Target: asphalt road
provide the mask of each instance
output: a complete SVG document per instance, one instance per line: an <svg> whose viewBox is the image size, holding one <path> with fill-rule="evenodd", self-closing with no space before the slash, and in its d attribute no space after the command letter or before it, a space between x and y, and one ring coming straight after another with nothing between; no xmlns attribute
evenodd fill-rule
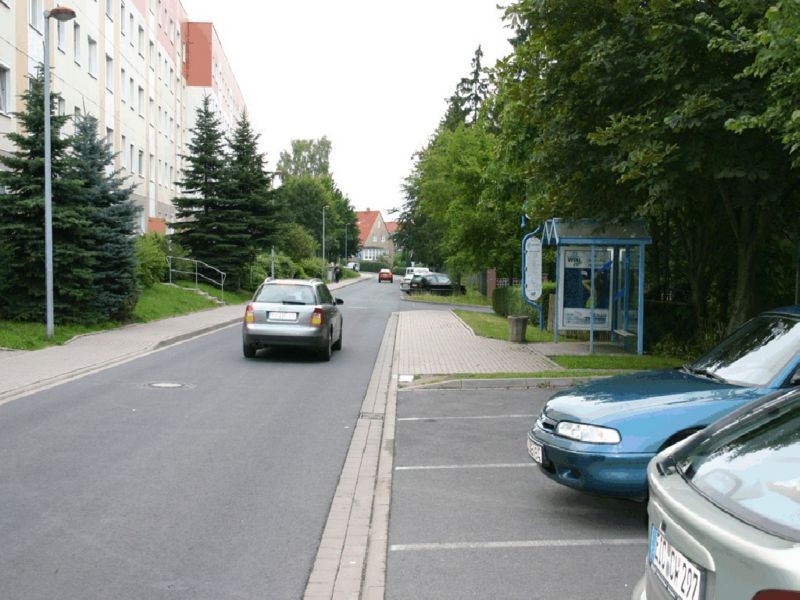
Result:
<svg viewBox="0 0 800 600"><path fill-rule="evenodd" d="M367 282L343 288L344 348L327 364L301 353L266 353L251 361L242 357L239 327L227 328L102 372L1 406L0 416L0 599L205 599L298 598L302 595L389 314L416 306L401 301L399 287ZM177 388L153 388L154 383L182 384Z"/></svg>
<svg viewBox="0 0 800 600"><path fill-rule="evenodd" d="M639 504L578 493L550 481L533 466L526 452L526 434L552 390L501 390L454 391L432 390L401 391L398 396L394 470L390 519L386 598L396 600L425 598L454 599L628 600L634 584L643 572L647 541L643 510Z"/></svg>

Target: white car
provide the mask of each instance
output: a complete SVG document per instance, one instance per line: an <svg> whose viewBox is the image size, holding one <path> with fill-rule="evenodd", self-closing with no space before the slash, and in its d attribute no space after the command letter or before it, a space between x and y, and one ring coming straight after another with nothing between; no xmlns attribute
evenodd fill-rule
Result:
<svg viewBox="0 0 800 600"><path fill-rule="evenodd" d="M420 275L427 274L431 272L427 267L407 267L404 275L401 281L401 290L406 291L410 290L410 283L412 278L416 275Z"/></svg>

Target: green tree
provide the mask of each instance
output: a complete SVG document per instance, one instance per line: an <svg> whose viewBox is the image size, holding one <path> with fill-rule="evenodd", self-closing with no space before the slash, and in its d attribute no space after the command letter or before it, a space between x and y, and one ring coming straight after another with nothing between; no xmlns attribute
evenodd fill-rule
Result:
<svg viewBox="0 0 800 600"><path fill-rule="evenodd" d="M487 74L481 63L483 55L482 49L479 45L472 60L470 75L461 79L454 93L448 100L448 108L442 123L443 127L454 131L458 125L463 124L471 125L477 122L484 102L489 96L489 83Z"/></svg>
<svg viewBox="0 0 800 600"><path fill-rule="evenodd" d="M0 318L36 322L45 320L44 212L44 144L43 73L41 68L23 95L24 112L14 114L21 130L7 135L16 147L9 155L0 155L0 162L6 169L0 171L0 186L7 191L0 196ZM95 316L85 308L93 306L92 270L95 263L95 254L87 250L81 241L91 234L92 218L90 209L81 202L78 190L80 182L72 179L72 167L68 152L71 138L59 135L68 118L54 114L58 95L54 93L51 97L51 138L53 221L54 311L57 322L76 322L90 320Z"/></svg>
<svg viewBox="0 0 800 600"><path fill-rule="evenodd" d="M291 152L281 151L277 168L284 178L297 177L323 177L330 176L330 161L331 143L324 135L320 140L308 139L296 139L291 141Z"/></svg>
<svg viewBox="0 0 800 600"><path fill-rule="evenodd" d="M136 271L135 224L139 209L131 199L132 190L116 172L111 171L114 156L108 143L98 137L98 123L95 117L88 115L75 120L75 133L72 139L72 155L74 159L70 178L81 181L81 187L78 191L78 200L92 211L91 227L87 235L80 240L87 252L92 252L96 258L93 269L92 287L94 299L94 312L100 320L128 320L138 298Z"/></svg>
<svg viewBox="0 0 800 600"><path fill-rule="evenodd" d="M189 153L182 156L186 162L183 172L183 180L179 183L185 195L173 199L177 220L171 224L176 241L189 252L192 257L218 267L215 263L224 253L217 246L229 243L223 238L228 232L218 223L223 207L222 186L225 176L224 138L219 120L211 109L209 96L204 96L201 106L197 108L195 127L191 129L192 139L187 145Z"/></svg>
<svg viewBox="0 0 800 600"><path fill-rule="evenodd" d="M251 263L262 249L271 247L274 242L278 225L278 210L274 196L270 193L271 181L264 169L264 155L258 151L258 140L260 136L253 131L247 115L243 114L237 121L236 127L228 141L229 152L220 188L224 197L220 202L220 215L215 221L221 238L215 250L220 254L216 259L218 266L237 282L241 282L242 271L245 265Z"/></svg>
<svg viewBox="0 0 800 600"><path fill-rule="evenodd" d="M280 250L293 261L298 262L303 259L314 257L318 251L319 245L312 234L303 226L296 223L291 223L283 231L280 237Z"/></svg>

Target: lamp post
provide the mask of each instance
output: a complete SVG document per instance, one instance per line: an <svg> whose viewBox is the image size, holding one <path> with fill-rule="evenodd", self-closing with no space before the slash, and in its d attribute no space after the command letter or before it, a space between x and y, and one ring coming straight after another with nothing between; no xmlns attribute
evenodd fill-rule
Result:
<svg viewBox="0 0 800 600"><path fill-rule="evenodd" d="M50 44L50 33L49 20L52 16L58 21L64 22L73 19L76 15L74 10L64 7L57 7L50 10L44 10L44 90L44 162L45 242L46 296L46 333L48 340L54 336L53 261L52 226L52 186L51 163L51 122L50 89L50 66L49 62Z"/></svg>
<svg viewBox="0 0 800 600"><path fill-rule="evenodd" d="M325 263L325 267L327 270L327 265L325 249L325 240L326 218L325 213L328 205L323 205L322 210L322 258Z"/></svg>

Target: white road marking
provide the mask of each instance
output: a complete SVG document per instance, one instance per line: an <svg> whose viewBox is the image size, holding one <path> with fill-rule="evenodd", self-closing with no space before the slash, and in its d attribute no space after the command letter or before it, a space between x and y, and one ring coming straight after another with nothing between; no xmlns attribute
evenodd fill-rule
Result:
<svg viewBox="0 0 800 600"><path fill-rule="evenodd" d="M391 544L389 550L394 552L407 551L446 550L485 549L531 548L572 547L611 546L636 545L646 545L648 542L647 538L613 538L605 539L600 538L596 539L562 539L492 542L466 542L444 543Z"/></svg>
<svg viewBox="0 0 800 600"><path fill-rule="evenodd" d="M509 415L492 415L470 416L450 416L428 417L413 417L397 418L397 421L428 421L451 420L482 420L516 418L524 418L528 419L533 418L538 418L539 415L531 414L513 414Z"/></svg>
<svg viewBox="0 0 800 600"><path fill-rule="evenodd" d="M507 463L485 464L442 465L414 466L396 466L394 471L430 470L460 469L483 468L525 468L537 466L532 460L530 463Z"/></svg>

